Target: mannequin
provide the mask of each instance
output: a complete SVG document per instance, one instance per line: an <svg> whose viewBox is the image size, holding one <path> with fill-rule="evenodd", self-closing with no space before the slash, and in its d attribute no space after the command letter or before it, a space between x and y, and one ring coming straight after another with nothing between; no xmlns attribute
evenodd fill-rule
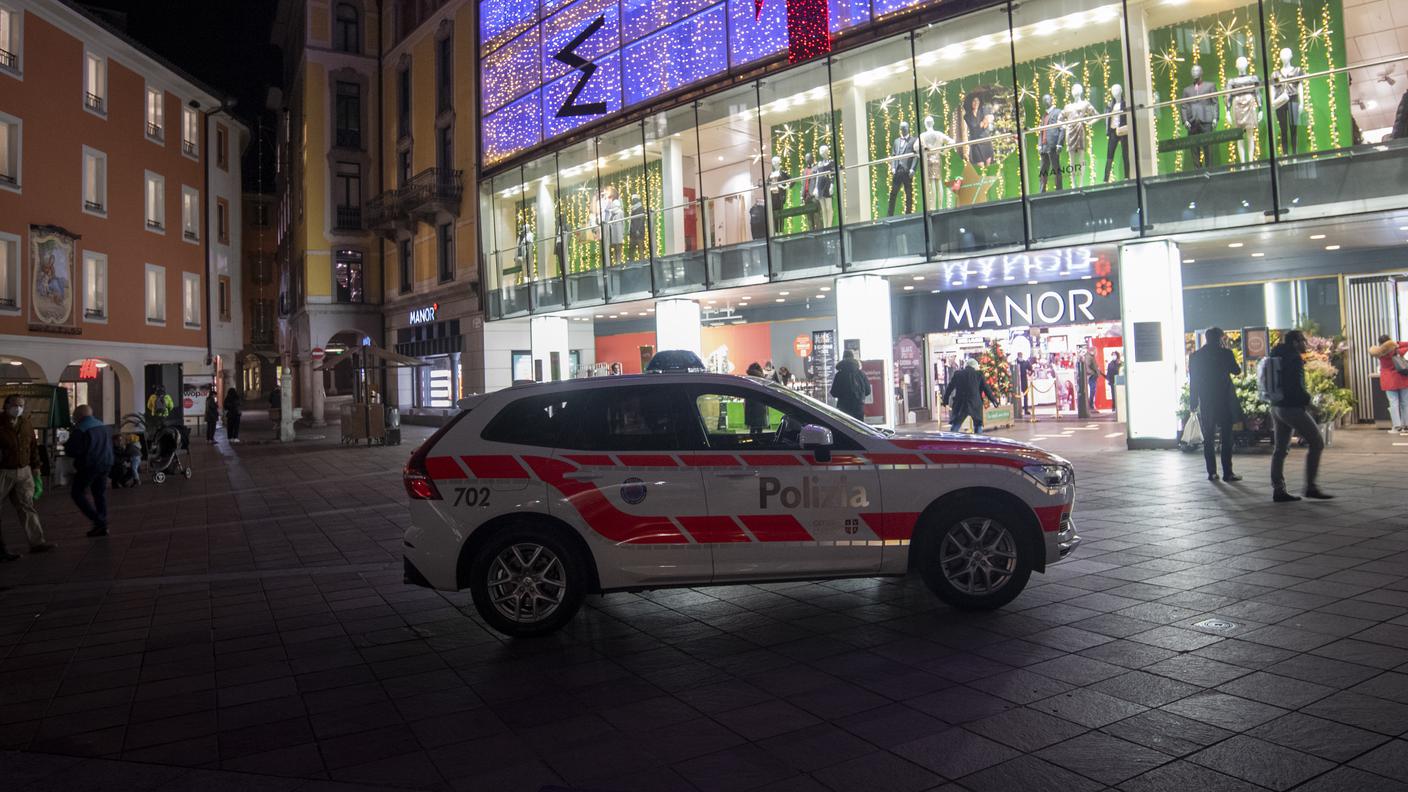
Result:
<svg viewBox="0 0 1408 792"><path fill-rule="evenodd" d="M1062 110L1055 106L1053 98L1049 93L1042 97L1045 114L1042 121L1043 128L1038 136L1038 149L1040 156L1040 191L1044 193L1047 189L1049 176L1055 174L1055 189L1059 190L1063 188L1063 175L1060 160L1060 152L1064 142L1064 128L1060 126Z"/></svg>
<svg viewBox="0 0 1408 792"><path fill-rule="evenodd" d="M1087 118L1096 114L1094 106L1084 97L1084 86L1076 82L1071 89L1071 101L1062 109L1061 120L1064 125L1065 144L1068 150L1073 186L1083 186L1089 181L1084 174L1083 161L1088 146L1089 130Z"/></svg>
<svg viewBox="0 0 1408 792"><path fill-rule="evenodd" d="M613 186L608 186L602 199L601 206L602 222L605 226L606 236L606 242L608 246L608 266L618 265L623 262L625 235L624 213L617 189Z"/></svg>
<svg viewBox="0 0 1408 792"><path fill-rule="evenodd" d="M1255 132L1263 117L1259 87L1260 79L1254 75L1249 74L1249 61L1244 55L1236 59L1237 76L1228 81L1227 89L1234 92L1229 94L1227 116L1229 125L1243 129L1243 137L1237 141L1238 160L1242 163L1249 163L1255 159Z"/></svg>
<svg viewBox="0 0 1408 792"><path fill-rule="evenodd" d="M903 189L905 193L904 214L913 212L913 173L915 165L918 141L912 134L908 122L900 122L900 135L892 143L890 167L891 183L888 202L887 215L894 216L895 201L899 191Z"/></svg>
<svg viewBox="0 0 1408 792"><path fill-rule="evenodd" d="M630 199L629 208L628 232L629 248L634 259L639 259L645 257L646 253L645 247L646 225L645 211L640 194L633 194Z"/></svg>
<svg viewBox="0 0 1408 792"><path fill-rule="evenodd" d="M963 115L965 141L982 140L984 141L968 144L968 160L976 169L992 164L994 154L994 148L991 140L984 140L992 136L993 115L982 103L981 97L975 94L968 96Z"/></svg>
<svg viewBox="0 0 1408 792"><path fill-rule="evenodd" d="M1216 84L1203 82L1203 72L1201 66L1195 65L1191 68L1192 83L1184 88L1183 92L1182 119L1190 137L1211 131L1215 128L1217 115L1217 98L1205 96L1217 91ZM1195 160L1202 167L1212 166L1211 147L1204 144L1193 148Z"/></svg>
<svg viewBox="0 0 1408 792"><path fill-rule="evenodd" d="M516 262L520 268L520 278L527 278L530 273L533 255L534 243L534 232L528 223L522 221L518 228L516 244Z"/></svg>
<svg viewBox="0 0 1408 792"><path fill-rule="evenodd" d="M769 183L770 202L773 213L773 231L778 234L782 233L783 219L778 214L786 205L790 186L788 182L792 176L782 168L781 158L774 155L771 159L771 171L769 175Z"/></svg>
<svg viewBox="0 0 1408 792"><path fill-rule="evenodd" d="M951 146L955 141L951 136L935 128L935 119L931 116L926 116L923 120L924 129L919 136L919 141L926 178L931 186L932 206L937 207L941 204L943 194L940 187L943 177L943 159L945 146Z"/></svg>
<svg viewBox="0 0 1408 792"><path fill-rule="evenodd" d="M754 241L766 239L768 222L767 223L768 209L765 201L762 182L757 182L754 193L755 199L753 205L749 207L748 212L751 237Z"/></svg>
<svg viewBox="0 0 1408 792"><path fill-rule="evenodd" d="M834 163L828 146L824 144L819 146L817 161L813 167L812 188L812 195L819 201L820 221L820 228L830 228L834 210L833 201L833 178Z"/></svg>
<svg viewBox="0 0 1408 792"><path fill-rule="evenodd" d="M1128 137L1129 121L1127 113L1127 104L1122 93L1122 86L1114 83L1110 89L1111 98L1106 110L1106 159L1103 182L1109 183L1111 177L1115 150L1119 150L1121 154L1125 177L1129 178Z"/></svg>
<svg viewBox="0 0 1408 792"><path fill-rule="evenodd" d="M1271 75L1276 89L1273 98L1273 102L1281 133L1281 149L1283 154L1295 154L1298 149L1298 136L1301 112L1301 87L1304 70L1292 63L1293 53L1290 48L1282 48L1279 53L1280 67Z"/></svg>

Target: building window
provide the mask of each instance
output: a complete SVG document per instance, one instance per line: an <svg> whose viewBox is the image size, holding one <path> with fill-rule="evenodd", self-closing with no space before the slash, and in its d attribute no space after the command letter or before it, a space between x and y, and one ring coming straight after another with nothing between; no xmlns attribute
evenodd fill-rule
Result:
<svg viewBox="0 0 1408 792"><path fill-rule="evenodd" d="M231 304L232 300L231 289L231 277L222 275L218 277L218 304L220 321L228 323L231 319Z"/></svg>
<svg viewBox="0 0 1408 792"><path fill-rule="evenodd" d="M338 147L360 149L361 145L361 108L360 85L354 82L338 81L336 85L335 108L335 119L336 123L335 138Z"/></svg>
<svg viewBox="0 0 1408 792"><path fill-rule="evenodd" d="M17 311L20 306L20 270L22 262L19 254L20 246L20 238L16 235L0 233L0 311Z"/></svg>
<svg viewBox="0 0 1408 792"><path fill-rule="evenodd" d="M19 118L0 113L0 188L18 190L21 185L22 147L22 124Z"/></svg>
<svg viewBox="0 0 1408 792"><path fill-rule="evenodd" d="M399 270L400 292L403 294L411 292L413 285L413 249L411 239L402 239L399 243Z"/></svg>
<svg viewBox="0 0 1408 792"><path fill-rule="evenodd" d="M451 109L453 97L453 41L451 28L437 42L436 64L437 84L437 112L442 113Z"/></svg>
<svg viewBox="0 0 1408 792"><path fill-rule="evenodd" d="M165 325L166 317L166 297L165 268L157 265L147 264L145 268L145 313L147 324Z"/></svg>
<svg viewBox="0 0 1408 792"><path fill-rule="evenodd" d="M83 146L83 210L88 213L105 216L107 211L107 155L103 152Z"/></svg>
<svg viewBox="0 0 1408 792"><path fill-rule="evenodd" d="M335 301L339 303L348 303L359 304L364 302L363 279L363 256L361 252L352 250L338 250L335 260Z"/></svg>
<svg viewBox="0 0 1408 792"><path fill-rule="evenodd" d="M188 328L199 328L201 321L201 305L200 274L187 272L182 274L182 316L184 326Z"/></svg>
<svg viewBox="0 0 1408 792"><path fill-rule="evenodd" d="M453 280L455 272L454 237L453 223L440 224L437 230L438 244L438 278L441 283Z"/></svg>
<svg viewBox="0 0 1408 792"><path fill-rule="evenodd" d="M398 181L398 186L403 186L407 185L411 177L411 153L408 149L398 153L398 163L397 167Z"/></svg>
<svg viewBox="0 0 1408 792"><path fill-rule="evenodd" d="M225 125L217 123L215 142L217 162L217 166L222 170L228 171L228 129Z"/></svg>
<svg viewBox="0 0 1408 792"><path fill-rule="evenodd" d="M164 141L164 92L159 88L148 86L145 93L145 133L148 139L160 143Z"/></svg>
<svg viewBox="0 0 1408 792"><path fill-rule="evenodd" d="M106 116L107 80L107 63L104 57L85 51L84 92L84 107L89 111L99 115Z"/></svg>
<svg viewBox="0 0 1408 792"><path fill-rule="evenodd" d="M405 138L410 137L411 119L411 70L409 62L398 71L398 95L397 99L398 117L398 137Z"/></svg>
<svg viewBox="0 0 1408 792"><path fill-rule="evenodd" d="M453 169L453 127L446 126L437 129L437 166L442 169Z"/></svg>
<svg viewBox="0 0 1408 792"><path fill-rule="evenodd" d="M216 206L217 210L217 238L219 242L229 244L229 232L230 228L229 215L229 205L225 198L217 198Z"/></svg>
<svg viewBox="0 0 1408 792"><path fill-rule="evenodd" d="M186 156L199 159L199 112L194 108L185 105L182 109L182 151Z"/></svg>
<svg viewBox="0 0 1408 792"><path fill-rule="evenodd" d="M184 239L193 242L199 240L200 230L199 218L200 214L200 203L199 192L194 188L182 186L182 226Z"/></svg>
<svg viewBox="0 0 1408 792"><path fill-rule="evenodd" d="M16 75L22 73L22 49L23 39L21 27L22 17L21 12L0 6L0 71L6 71Z"/></svg>
<svg viewBox="0 0 1408 792"><path fill-rule="evenodd" d="M82 258L83 274L83 315L85 321L102 323L107 321L108 287L108 257L104 254L85 251Z"/></svg>
<svg viewBox="0 0 1408 792"><path fill-rule="evenodd" d="M362 227L361 206L361 164L348 162L337 162L335 172L334 197L336 230L356 230Z"/></svg>
<svg viewBox="0 0 1408 792"><path fill-rule="evenodd" d="M354 4L345 2L337 4L335 21L334 44L339 51L355 54L359 54L361 49L360 36L360 21L358 11Z"/></svg>
<svg viewBox="0 0 1408 792"><path fill-rule="evenodd" d="M164 232L165 226L164 197L164 176L147 171L145 175L145 224L148 229L157 232Z"/></svg>

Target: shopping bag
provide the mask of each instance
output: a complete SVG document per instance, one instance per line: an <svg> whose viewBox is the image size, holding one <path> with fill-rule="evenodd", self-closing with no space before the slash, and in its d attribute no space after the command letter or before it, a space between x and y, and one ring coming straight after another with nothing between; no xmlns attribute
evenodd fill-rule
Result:
<svg viewBox="0 0 1408 792"><path fill-rule="evenodd" d="M1200 445L1203 441L1203 434L1201 430L1200 420L1197 413L1191 413L1184 427L1180 442L1187 446L1193 446Z"/></svg>

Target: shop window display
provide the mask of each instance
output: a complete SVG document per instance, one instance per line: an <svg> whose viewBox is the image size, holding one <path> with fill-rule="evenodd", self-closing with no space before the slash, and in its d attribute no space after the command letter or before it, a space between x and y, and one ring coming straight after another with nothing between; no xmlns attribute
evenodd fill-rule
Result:
<svg viewBox="0 0 1408 792"><path fill-rule="evenodd" d="M760 87L760 114L764 130L767 204L772 241L771 256L773 271L781 275L817 274L839 268L840 252L835 228L835 167L834 116L828 84L828 65L822 61L763 81Z"/></svg>
<svg viewBox="0 0 1408 792"><path fill-rule="evenodd" d="M619 194L611 194L602 188L599 176L598 146L596 140L587 140L560 152L557 158L557 174L559 193L557 206L563 231L562 267L546 274L555 280L551 286L545 285L538 300L562 302L562 294L556 278L564 271L577 290L586 288L591 295L593 279L600 280L602 267L608 252L619 254L621 249L613 244L614 234L618 235L623 218L615 214L620 207ZM595 296L600 297L600 287L596 286Z"/></svg>
<svg viewBox="0 0 1408 792"><path fill-rule="evenodd" d="M632 124L605 135L597 141L597 166L600 188L596 203L600 223L599 240L602 260L614 277L624 270L648 270L650 254L644 202L651 183L660 179L658 163L652 168L645 162L642 129L639 124ZM600 302L604 297L600 268L591 266L597 258L569 269L569 302L574 305Z"/></svg>
<svg viewBox="0 0 1408 792"><path fill-rule="evenodd" d="M756 84L747 84L697 105L702 194L706 244L709 251L710 280L715 283L739 283L765 279L769 273L766 242L773 217L770 202L776 201L763 179L773 171L773 164L764 156ZM668 282L656 288L673 288L676 283ZM774 175L772 185L780 181Z"/></svg>
<svg viewBox="0 0 1408 792"><path fill-rule="evenodd" d="M528 193L522 180L522 169L515 168L498 175L483 185L481 193L481 213L486 219L482 229L486 258L493 263L490 270L490 290L491 308L500 316L512 316L528 312L530 308L528 284L536 278L539 270L536 238L538 204Z"/></svg>
<svg viewBox="0 0 1408 792"><path fill-rule="evenodd" d="M679 288L704 281L703 229L699 179L701 159L694 106L690 105L660 113L646 119L644 126L646 172L659 174L646 180L645 207L648 214L643 230L653 260L654 280ZM651 285L651 272L623 273L611 285L609 297L614 300L648 295ZM627 234L639 234L633 225Z"/></svg>

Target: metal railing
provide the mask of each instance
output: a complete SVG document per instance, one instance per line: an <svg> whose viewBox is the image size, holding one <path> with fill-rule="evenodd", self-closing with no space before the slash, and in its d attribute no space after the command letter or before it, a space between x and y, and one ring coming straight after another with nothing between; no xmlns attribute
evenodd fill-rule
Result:
<svg viewBox="0 0 1408 792"><path fill-rule="evenodd" d="M164 129L161 125L149 122L146 125L146 133L148 137L160 140L164 138Z"/></svg>
<svg viewBox="0 0 1408 792"><path fill-rule="evenodd" d="M12 70L16 70L18 63L18 56L14 53L0 47L0 68Z"/></svg>
<svg viewBox="0 0 1408 792"><path fill-rule="evenodd" d="M425 210L442 210L454 213L458 212L464 189L463 171L438 168L428 168L415 175L402 187L397 191L400 207L413 214Z"/></svg>
<svg viewBox="0 0 1408 792"><path fill-rule="evenodd" d="M105 212L105 206L102 202L91 200L84 199L84 208L89 211L96 212Z"/></svg>
<svg viewBox="0 0 1408 792"><path fill-rule="evenodd" d="M160 220L152 219L148 218L145 223L147 228L153 230L164 230L164 223Z"/></svg>
<svg viewBox="0 0 1408 792"><path fill-rule="evenodd" d="M335 228L338 230L361 230L363 227L363 217L361 207L337 206L335 213Z"/></svg>
<svg viewBox="0 0 1408 792"><path fill-rule="evenodd" d="M13 186L18 186L18 179L14 174L6 173L0 173L0 183L4 183Z"/></svg>
<svg viewBox="0 0 1408 792"><path fill-rule="evenodd" d="M198 241L198 235L196 231L188 228L189 229L183 229L183 237L187 240L194 241Z"/></svg>
<svg viewBox="0 0 1408 792"><path fill-rule="evenodd" d="M97 94L90 92L85 92L84 103L88 109L98 113L105 113L105 99Z"/></svg>
<svg viewBox="0 0 1408 792"><path fill-rule="evenodd" d="M84 317L88 319L107 319L105 308L85 308L84 312Z"/></svg>
<svg viewBox="0 0 1408 792"><path fill-rule="evenodd" d="M189 156L196 157L198 156L198 148L196 142L192 140L183 140L182 145L182 149L185 154Z"/></svg>

